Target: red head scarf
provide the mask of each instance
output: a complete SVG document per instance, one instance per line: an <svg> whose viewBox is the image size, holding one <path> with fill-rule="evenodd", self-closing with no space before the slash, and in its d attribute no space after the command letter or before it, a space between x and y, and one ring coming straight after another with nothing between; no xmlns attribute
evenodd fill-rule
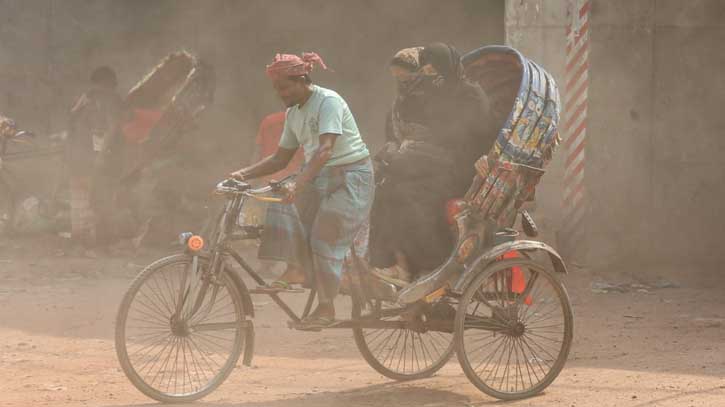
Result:
<svg viewBox="0 0 725 407"><path fill-rule="evenodd" d="M282 76L300 76L308 74L313 70L314 64L318 64L323 69L327 70L327 68L320 56L313 52L311 53L303 53L301 58L300 56L289 54L277 54L272 63L266 67L266 72L269 77L273 79Z"/></svg>

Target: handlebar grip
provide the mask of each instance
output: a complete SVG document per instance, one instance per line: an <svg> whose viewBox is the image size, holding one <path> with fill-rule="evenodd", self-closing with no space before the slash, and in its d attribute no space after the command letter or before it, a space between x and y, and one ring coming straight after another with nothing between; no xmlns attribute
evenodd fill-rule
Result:
<svg viewBox="0 0 725 407"><path fill-rule="evenodd" d="M256 196L253 198L261 202L272 203L281 203L283 202L283 198L267 197L260 196Z"/></svg>

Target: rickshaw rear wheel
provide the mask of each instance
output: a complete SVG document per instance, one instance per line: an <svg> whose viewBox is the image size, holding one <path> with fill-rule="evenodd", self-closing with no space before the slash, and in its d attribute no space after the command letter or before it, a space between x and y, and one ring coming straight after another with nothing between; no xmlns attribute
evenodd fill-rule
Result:
<svg viewBox="0 0 725 407"><path fill-rule="evenodd" d="M468 379L481 391L493 397L504 400L513 400L531 397L541 392L555 380L566 363L573 337L573 314L566 289L555 274L539 264L527 259L514 259L497 262L480 271L464 291L458 307L455 323L455 340L458 359Z"/></svg>
<svg viewBox="0 0 725 407"><path fill-rule="evenodd" d="M354 340L363 357L370 366L379 373L391 379L398 381L416 380L432 376L448 362L454 351L453 332L427 331L404 329L375 329L353 328ZM401 309L400 305L395 302L377 299L371 301L366 307L358 300L353 298L352 320L373 316L375 311ZM403 317L395 312L389 314L378 319L392 321L399 320ZM454 318L455 308L451 307L450 320Z"/></svg>

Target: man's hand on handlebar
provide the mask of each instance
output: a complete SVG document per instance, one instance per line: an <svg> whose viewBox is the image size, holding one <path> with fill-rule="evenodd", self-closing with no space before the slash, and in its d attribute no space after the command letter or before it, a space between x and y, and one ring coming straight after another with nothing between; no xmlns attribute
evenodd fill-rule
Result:
<svg viewBox="0 0 725 407"><path fill-rule="evenodd" d="M257 199L267 202L272 202L293 203L296 197L297 187L292 176L288 176L278 181L274 180L270 180L267 186L262 187L255 189L250 189L251 187L248 183L249 178L242 169L230 174L230 178L217 184L217 192L223 193L226 192L242 192ZM272 192L277 198L262 196L258 194L266 194ZM239 191L240 184L245 186Z"/></svg>
<svg viewBox="0 0 725 407"><path fill-rule="evenodd" d="M283 196L283 203L290 204L294 203L296 198L297 192L297 185L295 181L288 181L281 185L280 191Z"/></svg>
<svg viewBox="0 0 725 407"><path fill-rule="evenodd" d="M243 169L240 169L240 170L230 173L230 177L237 180L241 181L245 181L246 179L246 175Z"/></svg>

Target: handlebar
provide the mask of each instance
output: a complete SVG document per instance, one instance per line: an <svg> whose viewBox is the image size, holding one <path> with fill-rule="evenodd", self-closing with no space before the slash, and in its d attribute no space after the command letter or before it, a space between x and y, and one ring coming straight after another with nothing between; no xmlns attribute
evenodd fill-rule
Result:
<svg viewBox="0 0 725 407"><path fill-rule="evenodd" d="M266 194L279 191L282 187L293 176L288 176L279 181L270 181L268 185L258 188L252 188L250 184L233 178L226 179L218 183L215 189L216 193L221 194L244 195L255 199L262 202L275 203L280 203L284 200L278 197L264 196Z"/></svg>
<svg viewBox="0 0 725 407"><path fill-rule="evenodd" d="M21 130L23 131L19 131L13 136L16 138L26 137L33 138L35 137L35 134L29 131Z"/></svg>

